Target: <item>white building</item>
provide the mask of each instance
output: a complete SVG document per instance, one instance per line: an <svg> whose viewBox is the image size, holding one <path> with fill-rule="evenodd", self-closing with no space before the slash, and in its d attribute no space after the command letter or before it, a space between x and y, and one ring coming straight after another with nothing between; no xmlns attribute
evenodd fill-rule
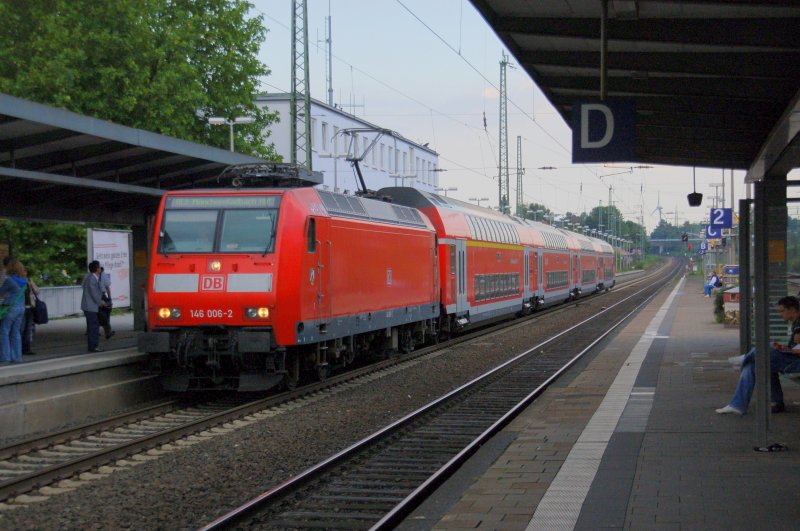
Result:
<svg viewBox="0 0 800 531"><path fill-rule="evenodd" d="M361 156L379 133L370 131L346 135L341 132L350 129L363 129L378 130L382 128L322 102L311 99L311 125L312 169L323 173L325 189L340 192L348 191L354 192L359 189L357 177L351 163L346 161L347 157ZM367 187L374 190L390 186L408 186L434 193L439 184L438 153L424 145L419 145L400 136L396 131L394 136L384 135L380 138L359 164ZM275 145L276 151L283 156L285 162L290 161L290 122L289 93L261 94L256 99L257 105L279 113L281 121L272 125L270 139Z"/></svg>

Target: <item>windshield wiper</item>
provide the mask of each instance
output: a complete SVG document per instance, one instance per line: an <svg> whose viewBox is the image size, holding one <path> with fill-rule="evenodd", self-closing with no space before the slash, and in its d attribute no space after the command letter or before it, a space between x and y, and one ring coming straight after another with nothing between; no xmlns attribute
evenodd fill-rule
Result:
<svg viewBox="0 0 800 531"><path fill-rule="evenodd" d="M272 242L274 242L275 237L276 233L275 227L275 223L273 222L272 230L270 236L270 240L268 241L263 253L262 254L262 258L267 254L271 246Z"/></svg>
<svg viewBox="0 0 800 531"><path fill-rule="evenodd" d="M172 244L172 239L166 231L161 232L161 243L160 245L162 254L166 257L168 257L168 253L165 247L169 244Z"/></svg>

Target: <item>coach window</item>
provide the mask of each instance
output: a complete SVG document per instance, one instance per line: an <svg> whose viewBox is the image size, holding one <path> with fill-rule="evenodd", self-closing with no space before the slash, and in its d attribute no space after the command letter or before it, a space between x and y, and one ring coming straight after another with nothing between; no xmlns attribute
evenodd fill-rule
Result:
<svg viewBox="0 0 800 531"><path fill-rule="evenodd" d="M487 241L491 241L492 239L490 228L490 223L489 221L482 218L480 220L482 225L483 231L484 240Z"/></svg>
<svg viewBox="0 0 800 531"><path fill-rule="evenodd" d="M308 223L307 240L308 253L315 253L316 249L316 227L315 218L310 218Z"/></svg>
<svg viewBox="0 0 800 531"><path fill-rule="evenodd" d="M474 218L473 221L476 228L476 239L481 240L485 240L485 238L483 232L482 220L479 218Z"/></svg>

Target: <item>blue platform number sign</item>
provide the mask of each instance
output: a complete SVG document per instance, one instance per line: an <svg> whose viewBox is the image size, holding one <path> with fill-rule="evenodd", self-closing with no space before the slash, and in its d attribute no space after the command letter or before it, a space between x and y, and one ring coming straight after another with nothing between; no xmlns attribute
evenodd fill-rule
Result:
<svg viewBox="0 0 800 531"><path fill-rule="evenodd" d="M704 241L705 242L701 242L700 246L700 250L702 251L706 251L708 248L708 243Z"/></svg>
<svg viewBox="0 0 800 531"><path fill-rule="evenodd" d="M573 133L572 150L572 159L574 163L597 162L625 162L634 160L635 134L635 105L633 100L578 101L573 104L571 125Z"/></svg>
<svg viewBox="0 0 800 531"><path fill-rule="evenodd" d="M721 238L721 228L713 225L706 225L706 239L716 239Z"/></svg>
<svg viewBox="0 0 800 531"><path fill-rule="evenodd" d="M731 228L733 223L733 213L731 208L712 208L710 211L710 225L716 228Z"/></svg>

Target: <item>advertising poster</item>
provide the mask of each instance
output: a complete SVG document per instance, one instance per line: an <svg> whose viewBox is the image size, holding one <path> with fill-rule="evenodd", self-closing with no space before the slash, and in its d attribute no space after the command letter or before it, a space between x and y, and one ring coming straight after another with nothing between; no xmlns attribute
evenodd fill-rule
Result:
<svg viewBox="0 0 800 531"><path fill-rule="evenodd" d="M111 277L111 292L114 308L131 307L131 233L127 231L119 231L100 229L89 229L87 233L88 241L88 253L91 260L98 260L100 264Z"/></svg>

